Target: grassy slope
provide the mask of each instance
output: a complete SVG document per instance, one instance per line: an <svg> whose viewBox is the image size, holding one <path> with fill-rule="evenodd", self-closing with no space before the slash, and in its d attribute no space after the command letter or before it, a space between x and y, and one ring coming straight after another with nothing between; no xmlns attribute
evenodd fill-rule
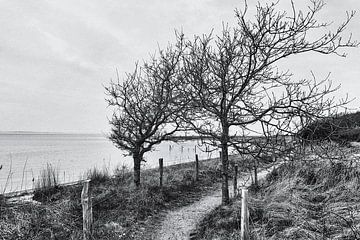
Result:
<svg viewBox="0 0 360 240"><path fill-rule="evenodd" d="M250 193L250 207L252 239L354 239L360 239L360 169L347 154L341 161L330 160L301 162L283 165L271 173L263 183L259 191ZM236 199L229 207L219 207L200 224L199 229L198 239L240 239L240 216L241 208L240 199Z"/></svg>
<svg viewBox="0 0 360 240"><path fill-rule="evenodd" d="M185 205L200 198L205 193L211 190L221 178L218 160L200 161L200 182L194 182L194 163L171 166L164 169L164 189L159 189L158 184L159 177L157 170L144 171L142 175L143 187L138 191L133 187L131 172L119 171L114 179L100 172L93 173L92 189L93 201L94 229L94 239L147 239L147 233L165 210ZM8 205L0 204L0 236L4 239L81 239L82 230L82 215L80 199L81 186L70 186L68 187L59 187L49 195L44 196L40 193L36 193L36 199L40 200L43 204L24 204Z"/></svg>

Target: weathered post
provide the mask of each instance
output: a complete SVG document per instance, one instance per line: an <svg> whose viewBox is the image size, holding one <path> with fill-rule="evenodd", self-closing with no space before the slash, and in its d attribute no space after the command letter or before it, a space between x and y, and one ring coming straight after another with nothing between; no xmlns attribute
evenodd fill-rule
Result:
<svg viewBox="0 0 360 240"><path fill-rule="evenodd" d="M255 187L258 187L258 164L257 159L254 159L254 183Z"/></svg>
<svg viewBox="0 0 360 240"><path fill-rule="evenodd" d="M91 239L92 227L93 219L92 208L91 193L89 190L90 180L88 179L89 180L85 180L83 184L83 188L81 194L81 200L83 212L83 239L85 240L89 240Z"/></svg>
<svg viewBox="0 0 360 240"><path fill-rule="evenodd" d="M199 163L198 154L195 154L195 174L196 174L195 176L195 180L198 181L199 179Z"/></svg>
<svg viewBox="0 0 360 240"><path fill-rule="evenodd" d="M241 230L240 235L241 233L240 239L243 240L249 240L249 222L248 209L247 202L248 190L245 188L243 188L242 191L242 196L241 215Z"/></svg>
<svg viewBox="0 0 360 240"><path fill-rule="evenodd" d="M236 163L234 166L234 177L233 181L234 187L234 197L238 196L237 195L237 182L238 170L238 166Z"/></svg>
<svg viewBox="0 0 360 240"><path fill-rule="evenodd" d="M160 186L162 189L163 185L163 158L159 158L159 165L160 179L159 177L160 182Z"/></svg>

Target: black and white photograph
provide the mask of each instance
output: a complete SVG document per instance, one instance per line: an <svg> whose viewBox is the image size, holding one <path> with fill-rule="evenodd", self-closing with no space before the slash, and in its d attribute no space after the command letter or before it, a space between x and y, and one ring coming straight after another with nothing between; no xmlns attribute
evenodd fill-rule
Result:
<svg viewBox="0 0 360 240"><path fill-rule="evenodd" d="M360 240L360 1L354 0L193 0L39 0L35 1L0 0L0 240Z"/></svg>

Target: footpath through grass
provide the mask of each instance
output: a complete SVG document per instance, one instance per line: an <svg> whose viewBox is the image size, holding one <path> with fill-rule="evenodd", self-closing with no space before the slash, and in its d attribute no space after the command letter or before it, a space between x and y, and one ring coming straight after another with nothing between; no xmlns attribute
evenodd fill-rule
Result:
<svg viewBox="0 0 360 240"><path fill-rule="evenodd" d="M360 239L360 171L358 149L350 148L342 148L343 155L330 158L318 158L313 155L310 160L308 157L295 162L289 162L282 165L269 174L258 189L251 189L249 202L251 239L287 240L292 239L312 240L323 239ZM240 239L241 197L233 200L232 205L219 207L204 219L198 228L198 236L194 239L220 239L227 240Z"/></svg>
<svg viewBox="0 0 360 240"><path fill-rule="evenodd" d="M194 162L165 167L164 171L163 188L159 188L159 172L155 169L147 170L142 173L142 185L141 189L136 189L132 182L132 173L123 169L118 170L113 178L108 173L97 170L90 171L91 183L91 190L93 198L93 212L94 220L93 239L146 239L149 233L166 210L186 205L201 198L206 193L212 190L221 179L220 167L218 159L212 160L200 161L200 180L195 182L195 166ZM58 186L49 190L35 192L34 199L40 203L15 203L11 204L0 201L0 235L2 239L82 239L82 213L80 195L83 187L80 185L62 187Z"/></svg>

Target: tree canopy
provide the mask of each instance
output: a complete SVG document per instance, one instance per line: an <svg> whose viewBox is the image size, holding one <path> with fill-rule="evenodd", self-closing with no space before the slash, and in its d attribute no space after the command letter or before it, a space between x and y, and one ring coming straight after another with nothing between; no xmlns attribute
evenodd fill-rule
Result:
<svg viewBox="0 0 360 240"><path fill-rule="evenodd" d="M225 24L220 35L211 33L187 39L180 33L175 46L160 52L160 58L151 61L136 69L132 74L128 74L124 82L112 83L107 90L109 97L109 105L114 107L114 114L110 122L113 127L110 138L117 146L130 152L134 157L134 162L139 163L138 159L143 160L144 153L179 129L180 125L185 129L213 139L212 143L222 150L222 203L229 203L229 193L228 188L229 148L233 146L239 153L249 153L249 144L243 144L248 134L255 133L268 137L281 134L294 134L310 121L322 117L347 103L347 99L337 101L329 96L339 88L332 85L328 77L319 81L314 75L312 79L294 79L290 70L282 71L277 67L280 61L295 55L304 55L309 52L345 56L341 49L358 46L357 42L343 36L344 30L355 14L354 12L348 13L346 19L333 31L328 30L330 23L319 22L316 17L324 6L324 2L320 0L311 0L306 12L296 9L293 1L291 13L282 12L277 9L277 3L265 4L257 3L255 17L248 17L248 6L235 12L237 23L234 27ZM264 149L256 143L258 148Z"/></svg>
<svg viewBox="0 0 360 240"><path fill-rule="evenodd" d="M223 182L223 202L229 202L227 186L228 158L228 150L230 145L241 151L240 144L243 138L238 138L254 131L254 123L261 127L259 132L265 136L276 134L294 134L304 122L321 117L345 104L347 100L337 102L329 96L338 89L326 78L320 81L315 78L311 79L294 79L289 71L279 71L277 64L280 60L296 55L312 52L323 54L336 54L340 56L345 56L339 51L346 47L354 47L358 44L349 38L344 40L342 35L345 28L354 15L354 12L349 13L345 21L339 24L335 31L322 33L330 24L317 22L316 16L325 4L321 1L312 0L308 8L308 12L296 11L294 3L290 14L278 11L276 2L268 5L257 4L255 19L247 18L247 4L243 11L236 10L237 25L231 27L225 25L221 34L216 36L211 33L203 36L196 36L194 40L187 43L187 49L184 59L184 77L186 84L186 96L195 108L186 120L192 130L196 130L199 134L212 137L222 150ZM309 32L316 32L315 36L309 37Z"/></svg>

